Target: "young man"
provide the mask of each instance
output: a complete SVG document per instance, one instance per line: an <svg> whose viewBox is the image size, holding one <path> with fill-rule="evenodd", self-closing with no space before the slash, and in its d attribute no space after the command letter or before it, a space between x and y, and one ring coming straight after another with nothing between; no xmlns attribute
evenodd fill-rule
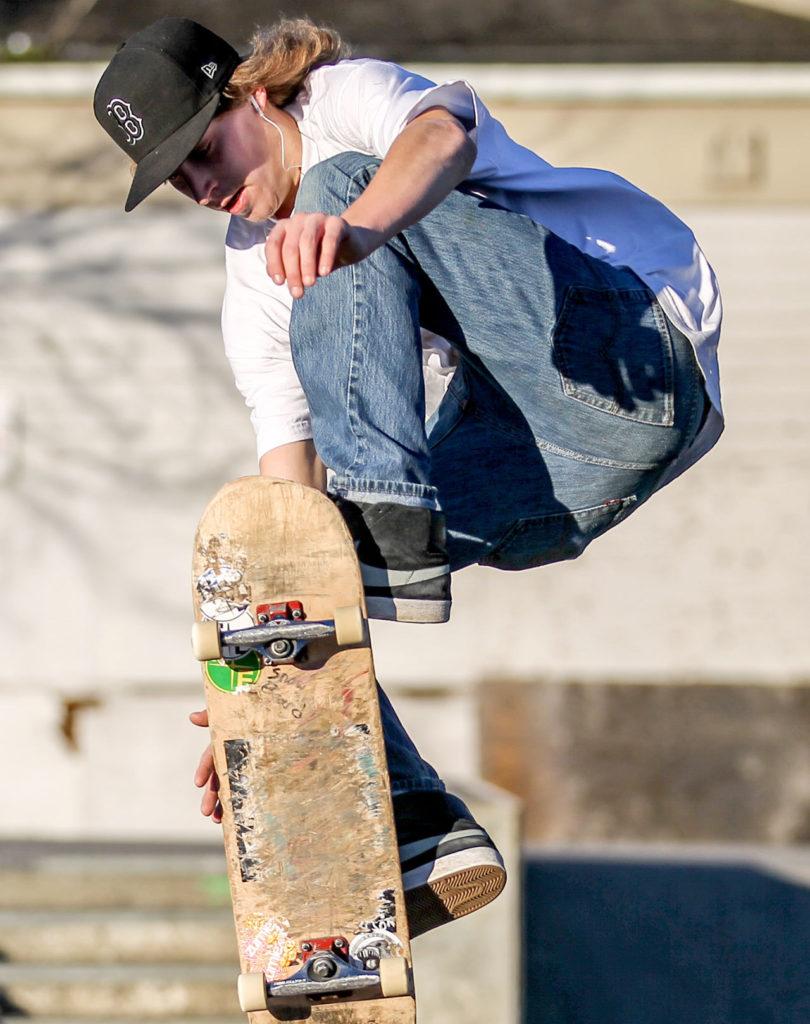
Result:
<svg viewBox="0 0 810 1024"><path fill-rule="evenodd" d="M440 622L450 615L450 571L474 563L515 570L573 557L710 449L722 430L716 351L722 311L714 275L690 230L664 206L612 173L585 168L555 168L513 141L465 81L436 85L387 61L346 59L337 35L302 18L257 33L248 58L194 22L167 17L134 35L116 54L96 89L95 116L136 166L127 206L129 211L165 180L200 205L229 214L223 332L236 382L252 412L261 472L325 488L344 514L358 547L370 615L403 621ZM420 757L382 694L383 718L407 890L415 916L423 893L474 877L468 900L449 912L453 917L487 903L503 885L502 864L490 840ZM217 783L210 755L203 755L196 781L207 788L202 810L218 819ZM438 407L426 410L424 364ZM441 921L411 920L416 934Z"/></svg>

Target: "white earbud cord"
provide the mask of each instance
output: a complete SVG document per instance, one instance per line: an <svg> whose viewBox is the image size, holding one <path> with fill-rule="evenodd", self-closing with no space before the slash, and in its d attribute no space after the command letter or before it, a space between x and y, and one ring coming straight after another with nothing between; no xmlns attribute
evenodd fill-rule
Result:
<svg viewBox="0 0 810 1024"><path fill-rule="evenodd" d="M285 145L284 136L282 130L278 124L265 115L255 98L251 95L250 101L254 109L261 119L274 127L279 134L281 141L281 156L282 166L285 171L302 168L301 164L286 166Z"/></svg>

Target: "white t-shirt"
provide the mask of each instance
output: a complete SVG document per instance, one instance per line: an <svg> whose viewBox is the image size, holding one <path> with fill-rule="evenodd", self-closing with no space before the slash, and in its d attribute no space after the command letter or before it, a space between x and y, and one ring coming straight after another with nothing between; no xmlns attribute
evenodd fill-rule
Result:
<svg viewBox="0 0 810 1024"><path fill-rule="evenodd" d="M630 267L656 294L665 314L693 343L713 409L697 441L666 477L668 481L706 452L720 436L722 420L717 358L721 313L720 296L714 274L689 228L659 202L612 172L587 168L556 168L509 138L502 124L492 117L471 86L462 80L437 85L396 65L366 58L346 60L313 70L294 102L285 109L297 120L302 136L302 174L317 163L341 152L358 151L382 160L407 123L430 107L443 106L464 124L477 147L477 158L465 186L507 208L526 214L587 254L614 265ZM232 216L226 238L227 279L222 319L225 347L238 387L251 411L259 456L280 445L313 436L306 399L292 362L289 333L292 300L286 285L276 286L266 273L264 242L275 221L257 224ZM430 404L435 406L452 374L455 357L445 341L423 331L423 357Z"/></svg>

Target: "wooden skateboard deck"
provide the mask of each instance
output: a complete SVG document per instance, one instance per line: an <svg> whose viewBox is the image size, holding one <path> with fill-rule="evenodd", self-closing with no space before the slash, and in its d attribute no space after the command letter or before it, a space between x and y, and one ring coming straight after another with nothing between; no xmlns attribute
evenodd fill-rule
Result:
<svg viewBox="0 0 810 1024"><path fill-rule="evenodd" d="M388 982L387 989L398 993L383 998L379 986L328 996L295 994L299 978L322 981L337 962L339 973L374 975L374 966L389 958L409 980L410 948L372 657L365 626L359 644L338 647L334 635L311 639L299 660L267 663L278 647L249 650L228 644L228 637L249 629L274 616L298 617L307 625L334 621L336 609L366 610L353 541L335 505L321 493L293 482L247 476L224 486L205 509L197 530L193 559L194 619L219 623L194 627L215 634L224 658L202 662L214 760L220 783L224 838L242 975L263 976L283 989L268 997L269 1012L249 1012L250 1023L309 1018L324 1024L413 1024L416 1015L411 982Z"/></svg>

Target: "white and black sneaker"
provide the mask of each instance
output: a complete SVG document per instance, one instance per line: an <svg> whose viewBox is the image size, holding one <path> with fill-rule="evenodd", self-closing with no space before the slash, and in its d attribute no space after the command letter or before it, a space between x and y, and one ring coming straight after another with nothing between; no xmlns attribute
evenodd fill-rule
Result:
<svg viewBox="0 0 810 1024"><path fill-rule="evenodd" d="M343 515L356 544L370 618L408 622L437 623L449 620L451 604L449 564L446 549L444 513L424 508L389 502L357 502L337 496L330 496Z"/></svg>
<svg viewBox="0 0 810 1024"><path fill-rule="evenodd" d="M458 798L446 793L431 791L405 794L394 797L393 803L409 929L412 938L482 908L498 896L507 881L503 861L495 845L484 829L476 823L467 807Z"/></svg>

